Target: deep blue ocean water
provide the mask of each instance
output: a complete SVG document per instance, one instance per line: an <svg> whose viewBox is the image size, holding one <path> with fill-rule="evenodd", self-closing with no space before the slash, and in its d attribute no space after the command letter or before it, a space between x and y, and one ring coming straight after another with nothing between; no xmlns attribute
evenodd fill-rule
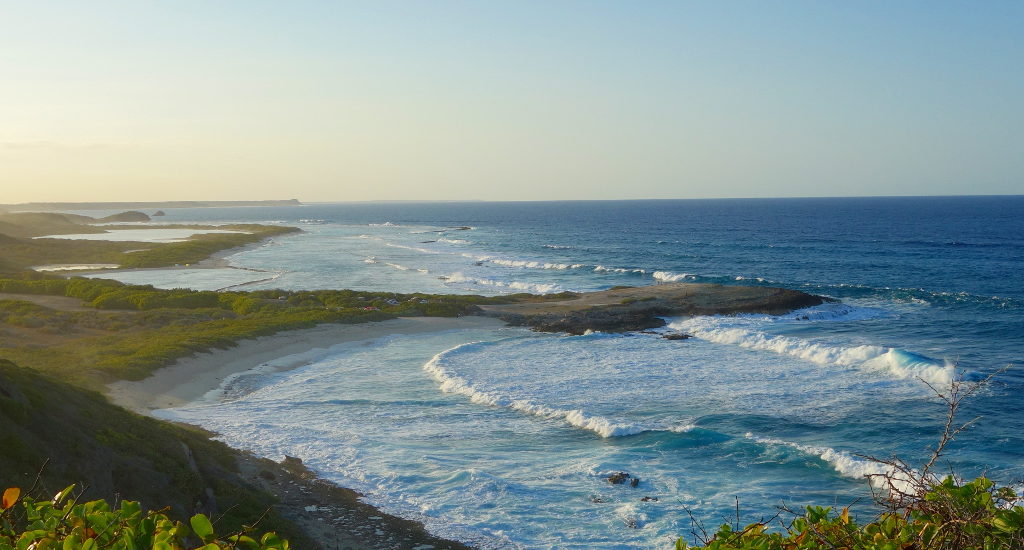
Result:
<svg viewBox="0 0 1024 550"><path fill-rule="evenodd" d="M919 464L937 439L944 411L925 382L941 387L958 371L975 380L1010 364L1024 364L1024 196L988 197L607 201L512 203L392 203L316 204L295 208L170 209L162 222L268 222L301 226L305 232L230 256L231 265L248 269L143 271L110 275L126 281L198 288L334 288L495 294L526 291L590 290L673 281L780 286L826 295L842 302L789 316L674 319L671 326L697 336L681 343L646 335L545 336L514 328L388 338L361 346L342 346L305 368L271 375L253 375L255 391L160 414L209 426L230 442L279 459L284 453L300 456L325 476L356 488L387 509L426 521L434 531L489 547L596 548L662 547L690 530L686 509L713 526L732 516L736 496L747 520L772 515L777 504L851 504L866 519L871 513L868 487L860 476L878 468L860 455L898 456ZM983 418L956 439L944 460L965 478L986 472L1000 483L1019 483L1024 476L1024 375L1017 366L1002 374L962 411L962 419ZM623 469L643 479L637 490L609 485L603 477Z"/></svg>

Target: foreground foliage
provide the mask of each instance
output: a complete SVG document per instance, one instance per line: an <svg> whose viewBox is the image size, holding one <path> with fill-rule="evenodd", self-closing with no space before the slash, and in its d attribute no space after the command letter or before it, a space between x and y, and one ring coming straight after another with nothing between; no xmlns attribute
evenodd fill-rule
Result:
<svg viewBox="0 0 1024 550"><path fill-rule="evenodd" d="M701 548L708 550L808 550L831 549L896 550L912 549L929 550L971 550L1024 549L1024 506L1017 505L1019 498L1012 489L995 487L991 481L983 477L967 483L958 483L951 477L947 477L922 496L922 500L901 513L887 512L874 521L860 526L850 516L847 508L836 514L831 508L807 507L805 513L777 532L769 532L767 523L757 522L740 529L736 526L724 525L702 547L689 547L681 538L676 545L676 549Z"/></svg>
<svg viewBox="0 0 1024 550"><path fill-rule="evenodd" d="M277 531L297 544L304 540L302 534L275 510L267 511L278 500L246 482L247 469L252 467L235 451L196 428L163 422L150 417L136 415L109 403L103 395L60 382L0 359L0 489L13 486L25 489L22 493L45 500L66 486L78 483L80 502L103 499L116 504L124 497L141 502L145 508L158 509L172 517L187 518L199 512L215 519L219 531L236 532L262 516L261 529Z"/></svg>
<svg viewBox="0 0 1024 550"><path fill-rule="evenodd" d="M138 502L123 500L114 508L103 499L82 503L72 496L74 484L59 492L50 499L20 498L20 488L9 488L4 492L0 520L0 550L78 550L98 550L102 549L131 550L137 549L172 550L191 548L203 550L237 549L256 550L289 550L289 543L271 532L255 538L249 534L253 528L247 527L228 536L218 535L207 515L197 514L190 519L189 525L171 519L162 511L145 511Z"/></svg>
<svg viewBox="0 0 1024 550"><path fill-rule="evenodd" d="M875 503L884 511L873 521L862 526L851 518L847 507L836 513L831 508L811 507L787 524L779 522L780 531L769 531L773 520L753 523L742 529L738 525L723 525L710 537L699 523L691 533L702 542L707 550L1024 550L1024 495L1018 495L1011 487L999 487L985 476L965 483L952 475L937 476L934 472L936 465L959 433L976 422L979 418L960 424L956 419L961 404L1010 366L992 373L982 381L967 381L961 376L954 377L948 388L941 390L925 382L946 406L946 418L938 443L931 450L931 458L918 469L899 458L866 458L884 467L881 472L865 475L871 485ZM689 548L681 537L676 543L677 550Z"/></svg>

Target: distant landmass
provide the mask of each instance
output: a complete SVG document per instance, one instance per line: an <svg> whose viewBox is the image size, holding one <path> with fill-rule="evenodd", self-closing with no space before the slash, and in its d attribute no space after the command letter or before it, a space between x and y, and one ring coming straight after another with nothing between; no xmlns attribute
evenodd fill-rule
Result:
<svg viewBox="0 0 1024 550"><path fill-rule="evenodd" d="M296 199L286 200L236 201L169 201L147 202L40 202L0 205L0 209L11 211L34 211L39 212L73 210L110 210L184 208L260 206L302 206L301 202Z"/></svg>

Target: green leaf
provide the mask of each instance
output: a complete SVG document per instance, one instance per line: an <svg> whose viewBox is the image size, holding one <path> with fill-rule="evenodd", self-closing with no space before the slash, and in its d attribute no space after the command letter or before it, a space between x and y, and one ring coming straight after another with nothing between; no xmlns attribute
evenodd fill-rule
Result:
<svg viewBox="0 0 1024 550"><path fill-rule="evenodd" d="M202 514L197 514L191 518L190 523L193 530L204 542L208 542L214 535L214 529L212 524L206 516Z"/></svg>
<svg viewBox="0 0 1024 550"><path fill-rule="evenodd" d="M64 489L55 494L51 502L54 506L58 506L70 493L74 489L75 485L73 484L68 486Z"/></svg>

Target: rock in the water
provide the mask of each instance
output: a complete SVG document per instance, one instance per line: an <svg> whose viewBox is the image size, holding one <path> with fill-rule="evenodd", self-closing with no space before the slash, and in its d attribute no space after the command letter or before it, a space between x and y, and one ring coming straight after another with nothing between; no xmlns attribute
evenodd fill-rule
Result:
<svg viewBox="0 0 1024 550"><path fill-rule="evenodd" d="M639 486L640 479L635 477L633 478L632 478L630 482L630 486L634 488Z"/></svg>
<svg viewBox="0 0 1024 550"><path fill-rule="evenodd" d="M656 502L660 501L658 497L645 496L640 499L643 502Z"/></svg>
<svg viewBox="0 0 1024 550"><path fill-rule="evenodd" d="M158 210L151 215L155 217L160 216L164 216L166 215L164 211L160 210Z"/></svg>
<svg viewBox="0 0 1024 550"><path fill-rule="evenodd" d="M618 472L611 475L607 478L610 483L615 484L623 484L631 477L629 473L625 472Z"/></svg>
<svg viewBox="0 0 1024 550"><path fill-rule="evenodd" d="M664 339L671 340L683 340L687 339L692 338L692 335L679 332L674 333L667 333L662 336Z"/></svg>

